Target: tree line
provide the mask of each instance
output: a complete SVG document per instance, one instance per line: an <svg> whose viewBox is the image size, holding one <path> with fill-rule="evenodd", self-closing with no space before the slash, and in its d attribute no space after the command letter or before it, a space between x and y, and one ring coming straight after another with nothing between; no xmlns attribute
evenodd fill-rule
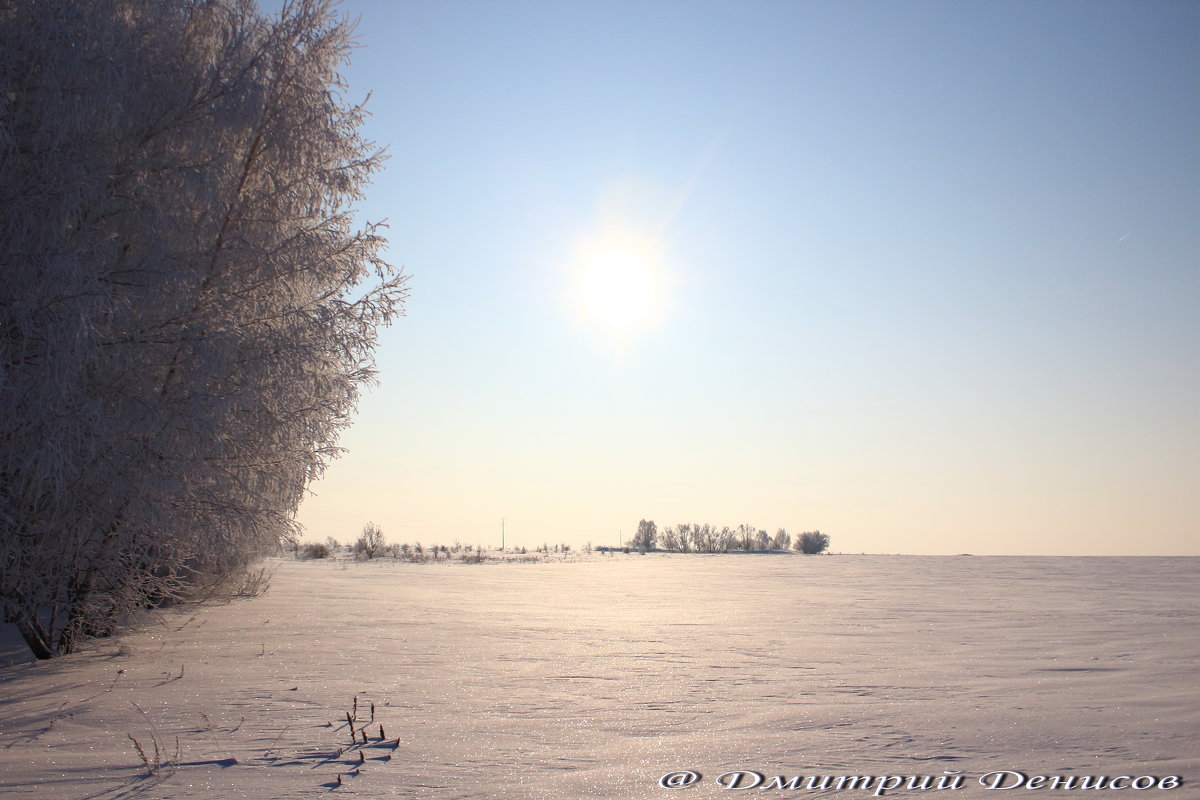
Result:
<svg viewBox="0 0 1200 800"><path fill-rule="evenodd" d="M402 312L406 278L383 260L379 228L353 224L352 206L383 157L358 131L365 111L341 99L352 31L327 0L294 0L272 19L242 0L16 0L0 5L0 275L0 611L41 659L72 652L82 636L110 634L133 609L173 602L238 573L251 559L297 534L294 513L307 487L336 455L362 385L373 380L376 329Z"/></svg>
<svg viewBox="0 0 1200 800"><path fill-rule="evenodd" d="M523 556L530 553L525 546L518 546L507 550L486 548L482 545L464 545L457 541L451 546L436 544L423 545L419 540L411 545L407 543L388 543L380 526L373 522L367 522L355 542L345 546L332 537L327 537L325 543L295 543L295 557L301 560L326 559L334 556L343 549L348 550L357 559L368 561L383 558L416 563L450 561L455 557L464 562L481 563L489 558L488 552L510 553ZM572 547L565 543L552 545L545 543L533 550L534 555L567 554L572 553ZM594 550L589 541L583 548L583 552L590 553Z"/></svg>
<svg viewBox="0 0 1200 800"><path fill-rule="evenodd" d="M719 528L709 524L692 524L684 523L665 527L660 531L654 521L639 520L637 531L628 543L629 547L641 550L661 550L674 552L721 553L737 551L786 551L790 549L806 554L818 554L827 551L831 537L819 531L801 532L794 538L782 527L772 536L765 530L744 524L734 528L726 526Z"/></svg>

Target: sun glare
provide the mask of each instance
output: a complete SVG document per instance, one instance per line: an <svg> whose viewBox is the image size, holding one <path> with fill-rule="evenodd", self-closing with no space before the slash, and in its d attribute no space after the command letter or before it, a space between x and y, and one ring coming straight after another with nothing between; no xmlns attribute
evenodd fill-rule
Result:
<svg viewBox="0 0 1200 800"><path fill-rule="evenodd" d="M662 296L663 269L658 248L652 239L618 234L608 234L585 246L578 260L577 305L588 323L599 328L616 342L623 343L653 322L662 310Z"/></svg>

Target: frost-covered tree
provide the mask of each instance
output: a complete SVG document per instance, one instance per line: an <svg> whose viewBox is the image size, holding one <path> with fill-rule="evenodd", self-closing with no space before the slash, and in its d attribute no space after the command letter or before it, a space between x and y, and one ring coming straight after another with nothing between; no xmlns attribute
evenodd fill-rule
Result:
<svg viewBox="0 0 1200 800"><path fill-rule="evenodd" d="M629 542L630 547L642 550L655 550L657 539L657 527L654 522L643 519L639 521L638 528L634 536Z"/></svg>
<svg viewBox="0 0 1200 800"><path fill-rule="evenodd" d="M769 550L772 540L766 530L759 529L755 534L754 549L762 551Z"/></svg>
<svg viewBox="0 0 1200 800"><path fill-rule="evenodd" d="M755 549L757 540L757 530L754 526L743 524L738 526L736 536L736 543L738 548L744 551L750 551Z"/></svg>
<svg viewBox="0 0 1200 800"><path fill-rule="evenodd" d="M381 555L385 547L385 538L379 525L373 522L368 522L363 528L359 537L356 541L354 547L354 553L365 557L369 560ZM421 553L421 546L418 542L417 549Z"/></svg>
<svg viewBox="0 0 1200 800"><path fill-rule="evenodd" d="M667 551L676 552L681 550L679 535L676 526L666 526L659 531L657 545L662 549Z"/></svg>
<svg viewBox="0 0 1200 800"><path fill-rule="evenodd" d="M830 542L830 537L826 534L816 531L800 533L795 541L794 548L795 549L805 554L820 554L828 549Z"/></svg>
<svg viewBox="0 0 1200 800"><path fill-rule="evenodd" d="M0 605L39 658L70 652L81 635L107 633L129 609L181 596L211 575L226 575L294 532L293 515L306 487L330 462L363 384L372 380L376 329L401 312L405 279L380 258L383 240L375 227L354 228L349 211L382 158L358 133L365 111L342 100L341 68L351 47L351 28L331 11L332 0L296 0L268 20L251 0L5 0L0 9L0 322Z"/></svg>
<svg viewBox="0 0 1200 800"><path fill-rule="evenodd" d="M791 535L783 528L779 528L771 542L770 549L775 550L788 550L791 546Z"/></svg>
<svg viewBox="0 0 1200 800"><path fill-rule="evenodd" d="M692 542L690 534L690 525L685 523L676 526L675 538L677 542L677 550L684 553L689 552L692 548Z"/></svg>

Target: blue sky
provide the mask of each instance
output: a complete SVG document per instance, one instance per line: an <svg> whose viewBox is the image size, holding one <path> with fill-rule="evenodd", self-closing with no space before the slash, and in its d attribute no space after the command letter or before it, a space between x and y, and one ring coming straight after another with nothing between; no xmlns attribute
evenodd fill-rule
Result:
<svg viewBox="0 0 1200 800"><path fill-rule="evenodd" d="M407 316L380 337L381 385L364 396L347 448L299 512L310 538L350 539L371 519L394 541L498 544L502 517L509 545L616 543L642 519L829 532L835 551L935 553L1200 554L1200 81L1200 5L1184 2L345 2L340 8L360 20L360 48L345 72L354 100L370 92L368 134L391 154L360 208L363 219L389 220L390 259L412 275ZM653 283L635 322L616 336L608 319L584 309L600 290L608 309L637 294L638 271L584 290L589 254L610 245L615 234L642 247L633 259Z"/></svg>

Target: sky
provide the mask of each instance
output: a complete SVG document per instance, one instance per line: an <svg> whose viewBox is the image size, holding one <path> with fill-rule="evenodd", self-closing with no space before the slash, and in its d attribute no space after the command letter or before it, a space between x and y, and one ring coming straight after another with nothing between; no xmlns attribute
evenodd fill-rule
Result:
<svg viewBox="0 0 1200 800"><path fill-rule="evenodd" d="M359 48L344 73L355 101L370 94L365 132L391 156L358 208L361 220L388 221L389 260L411 275L406 316L379 336L379 385L365 393L338 459L298 511L308 539L352 541L369 520L392 542L500 545L621 544L644 519L828 533L832 552L1075 555L1200 555L1200 48L1200 4L1189 2L619 2L345 1L340 9L358 21Z"/></svg>

